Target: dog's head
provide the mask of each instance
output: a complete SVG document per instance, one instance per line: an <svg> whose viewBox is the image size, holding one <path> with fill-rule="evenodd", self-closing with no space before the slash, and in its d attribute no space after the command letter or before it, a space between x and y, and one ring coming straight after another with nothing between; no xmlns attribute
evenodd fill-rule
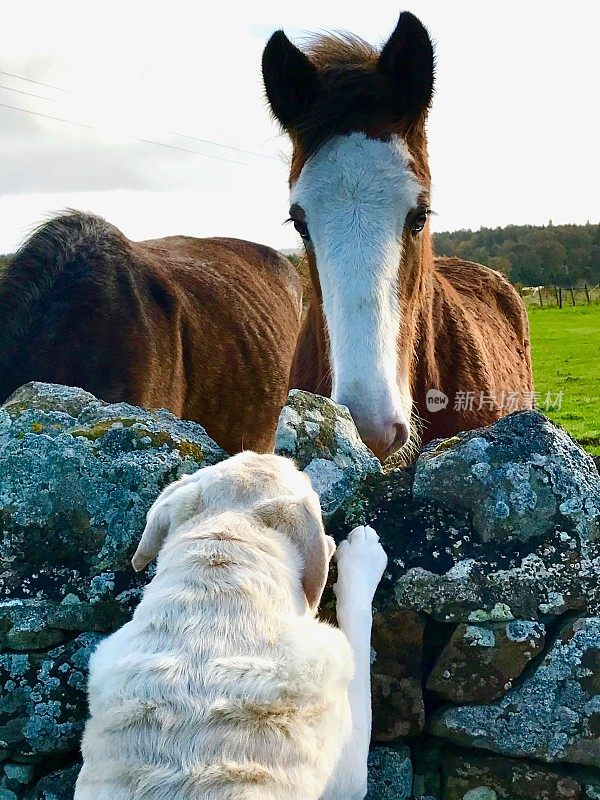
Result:
<svg viewBox="0 0 600 800"><path fill-rule="evenodd" d="M249 513L262 525L285 535L300 554L303 566L302 583L309 605L313 610L318 606L326 580L330 561L335 549L335 543L324 531L319 500L307 475L300 471L290 459L277 456L243 452L216 465L207 467L172 484L164 490L148 512L146 526L132 563L135 570L140 572L157 555L167 536L181 526L198 517L207 517L230 511Z"/></svg>

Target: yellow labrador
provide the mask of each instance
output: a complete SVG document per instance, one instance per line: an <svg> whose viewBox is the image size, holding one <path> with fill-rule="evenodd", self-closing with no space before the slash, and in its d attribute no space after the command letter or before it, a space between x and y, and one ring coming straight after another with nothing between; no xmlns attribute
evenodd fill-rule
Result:
<svg viewBox="0 0 600 800"><path fill-rule="evenodd" d="M371 726L370 683L371 602L387 561L376 533L369 527L357 527L338 548L337 612L340 630L315 619L335 544L324 532L319 501L307 477L285 458L245 452L175 482L162 493L148 513L146 529L132 562L141 571L159 552L156 572L130 622L101 643L91 659L89 686L90 715L82 743L84 763L76 786L75 800L360 800L366 793L367 758Z"/></svg>

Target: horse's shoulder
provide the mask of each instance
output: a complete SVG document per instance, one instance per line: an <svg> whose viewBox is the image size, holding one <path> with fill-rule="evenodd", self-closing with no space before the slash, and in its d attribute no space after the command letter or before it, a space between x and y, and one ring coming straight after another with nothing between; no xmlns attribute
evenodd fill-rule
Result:
<svg viewBox="0 0 600 800"><path fill-rule="evenodd" d="M459 282L464 282L475 279L482 281L487 281L492 284L499 283L504 284L509 283L502 274L488 267L478 263L454 257L442 256L437 256L434 261L436 270L450 280Z"/></svg>
<svg viewBox="0 0 600 800"><path fill-rule="evenodd" d="M504 315L521 334L525 335L527 327L526 312L522 301L517 291L507 278L501 273L481 264L454 257L436 257L434 263L436 275L442 278L440 285L446 280L458 294L466 305L481 304L494 308Z"/></svg>
<svg viewBox="0 0 600 800"><path fill-rule="evenodd" d="M471 296L474 291L505 295L516 298L520 304L519 295L508 279L501 273L481 264L454 257L443 257L435 257L434 265L436 272L451 283L454 288L462 292L468 292Z"/></svg>

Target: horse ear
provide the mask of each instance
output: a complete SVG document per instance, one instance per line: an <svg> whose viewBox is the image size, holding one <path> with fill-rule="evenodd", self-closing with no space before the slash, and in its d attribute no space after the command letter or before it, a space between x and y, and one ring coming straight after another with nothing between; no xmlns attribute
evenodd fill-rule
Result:
<svg viewBox="0 0 600 800"><path fill-rule="evenodd" d="M332 540L326 537L319 504L317 500L309 496L299 498L286 495L262 503L253 511L262 523L285 534L300 552L303 562L302 586L309 605L312 610L317 610L325 586L329 569L329 563L335 547Z"/></svg>
<svg viewBox="0 0 600 800"><path fill-rule="evenodd" d="M384 83L386 102L395 104L397 119L405 119L412 123L428 110L432 98L434 85L435 59L433 45L426 29L417 17L409 12L401 12L396 28L382 50L376 68Z"/></svg>
<svg viewBox="0 0 600 800"><path fill-rule="evenodd" d="M306 55L289 40L283 31L279 30L272 35L264 50L262 60L262 73L266 93L272 112L284 129L289 131L307 112L316 96L320 86L319 74Z"/></svg>

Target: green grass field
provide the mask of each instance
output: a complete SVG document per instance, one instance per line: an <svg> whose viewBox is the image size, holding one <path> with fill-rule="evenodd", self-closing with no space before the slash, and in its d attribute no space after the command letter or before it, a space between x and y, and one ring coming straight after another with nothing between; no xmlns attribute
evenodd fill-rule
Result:
<svg viewBox="0 0 600 800"><path fill-rule="evenodd" d="M534 306L529 307L535 387L540 394L537 406L551 418L560 424L590 452L600 456L600 303L590 305L541 308ZM562 392L562 404L560 409L546 411L544 407L547 391L553 395Z"/></svg>

